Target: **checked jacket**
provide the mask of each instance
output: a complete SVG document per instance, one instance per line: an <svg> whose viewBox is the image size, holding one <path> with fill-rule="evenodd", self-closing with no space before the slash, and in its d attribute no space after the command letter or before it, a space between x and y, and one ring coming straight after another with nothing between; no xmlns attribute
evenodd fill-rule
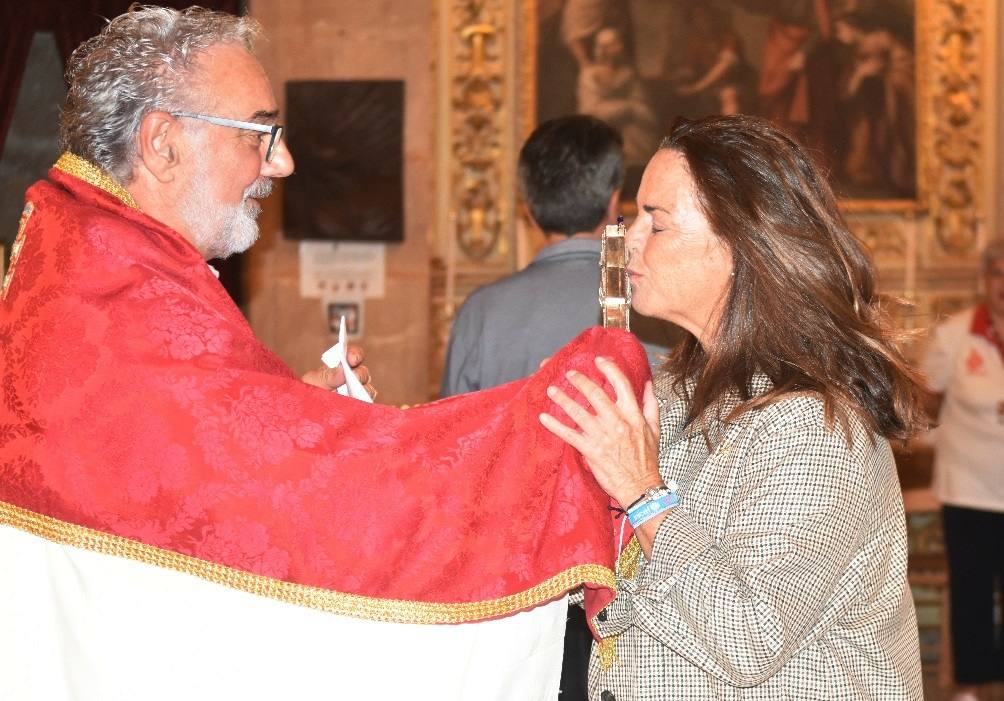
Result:
<svg viewBox="0 0 1004 701"><path fill-rule="evenodd" d="M922 689L915 613L906 577L907 539L901 494L889 443L851 415L848 439L839 422L828 428L821 398L811 393L796 394L725 423L709 418L705 428L685 424L686 406L664 374L655 381L660 405L659 463L663 479L678 482L681 501L660 524L650 562L643 558L634 579L620 578L618 598L594 620L603 638L614 636L615 661L606 669L595 644L590 667L590 699L601 701L815 699L866 700L921 699ZM769 386L765 377L754 378L754 392L765 392ZM723 417L739 401L732 396L723 406Z"/></svg>

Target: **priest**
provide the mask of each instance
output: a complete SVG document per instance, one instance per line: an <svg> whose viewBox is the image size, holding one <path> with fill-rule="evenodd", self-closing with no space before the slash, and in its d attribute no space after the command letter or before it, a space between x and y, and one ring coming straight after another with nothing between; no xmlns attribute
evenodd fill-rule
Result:
<svg viewBox="0 0 1004 701"><path fill-rule="evenodd" d="M593 361L598 353L613 358L628 373L638 396L649 376L644 351L626 334L590 330L527 381L406 410L368 404L307 384L257 340L205 261L247 249L257 237L258 200L293 169L271 87L252 51L254 21L195 8L184 11L135 6L74 52L60 133L65 151L44 180L29 189L0 303L0 698L35 699L319 698L552 699L556 696L566 595L584 586L587 615L594 617L614 598L617 546L631 534L573 450L539 426L537 418L550 383L572 390L565 373L577 371L601 381Z"/></svg>

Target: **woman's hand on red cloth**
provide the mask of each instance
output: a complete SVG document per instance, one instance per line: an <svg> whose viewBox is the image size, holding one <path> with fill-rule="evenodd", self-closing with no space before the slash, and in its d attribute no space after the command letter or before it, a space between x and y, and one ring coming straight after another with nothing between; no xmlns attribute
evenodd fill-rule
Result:
<svg viewBox="0 0 1004 701"><path fill-rule="evenodd" d="M598 356L595 363L614 389L617 401L612 401L605 390L580 373L572 372L567 374L568 381L581 392L587 403L582 405L554 386L548 387L548 396L575 422L575 427L569 427L548 413L541 413L540 421L549 430L581 453L602 489L625 508L647 489L663 482L658 470L658 408L651 381L646 383L643 395L643 405L639 407L628 379L612 361Z"/></svg>

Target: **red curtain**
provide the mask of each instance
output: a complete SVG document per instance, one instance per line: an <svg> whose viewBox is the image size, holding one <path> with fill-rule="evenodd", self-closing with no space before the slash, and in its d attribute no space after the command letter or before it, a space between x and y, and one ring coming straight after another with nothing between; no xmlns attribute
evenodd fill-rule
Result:
<svg viewBox="0 0 1004 701"><path fill-rule="evenodd" d="M0 155L2 155L6 137L14 112L33 37L36 32L53 32L64 63L76 47L86 39L98 33L107 20L126 11L133 0L32 0L0 0ZM182 8L197 4L204 7L235 13L240 10L240 0L201 0L197 2L173 0L160 0L158 4L169 7Z"/></svg>

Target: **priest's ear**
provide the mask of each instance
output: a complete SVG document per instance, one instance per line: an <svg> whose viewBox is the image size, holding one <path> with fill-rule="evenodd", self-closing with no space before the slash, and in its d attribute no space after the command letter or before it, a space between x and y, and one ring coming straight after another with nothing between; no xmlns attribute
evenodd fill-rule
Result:
<svg viewBox="0 0 1004 701"><path fill-rule="evenodd" d="M175 177L177 169L181 161L183 131L181 125L172 114L162 111L154 111L145 115L141 121L137 141L137 167L146 171L154 178L163 183L172 181Z"/></svg>

